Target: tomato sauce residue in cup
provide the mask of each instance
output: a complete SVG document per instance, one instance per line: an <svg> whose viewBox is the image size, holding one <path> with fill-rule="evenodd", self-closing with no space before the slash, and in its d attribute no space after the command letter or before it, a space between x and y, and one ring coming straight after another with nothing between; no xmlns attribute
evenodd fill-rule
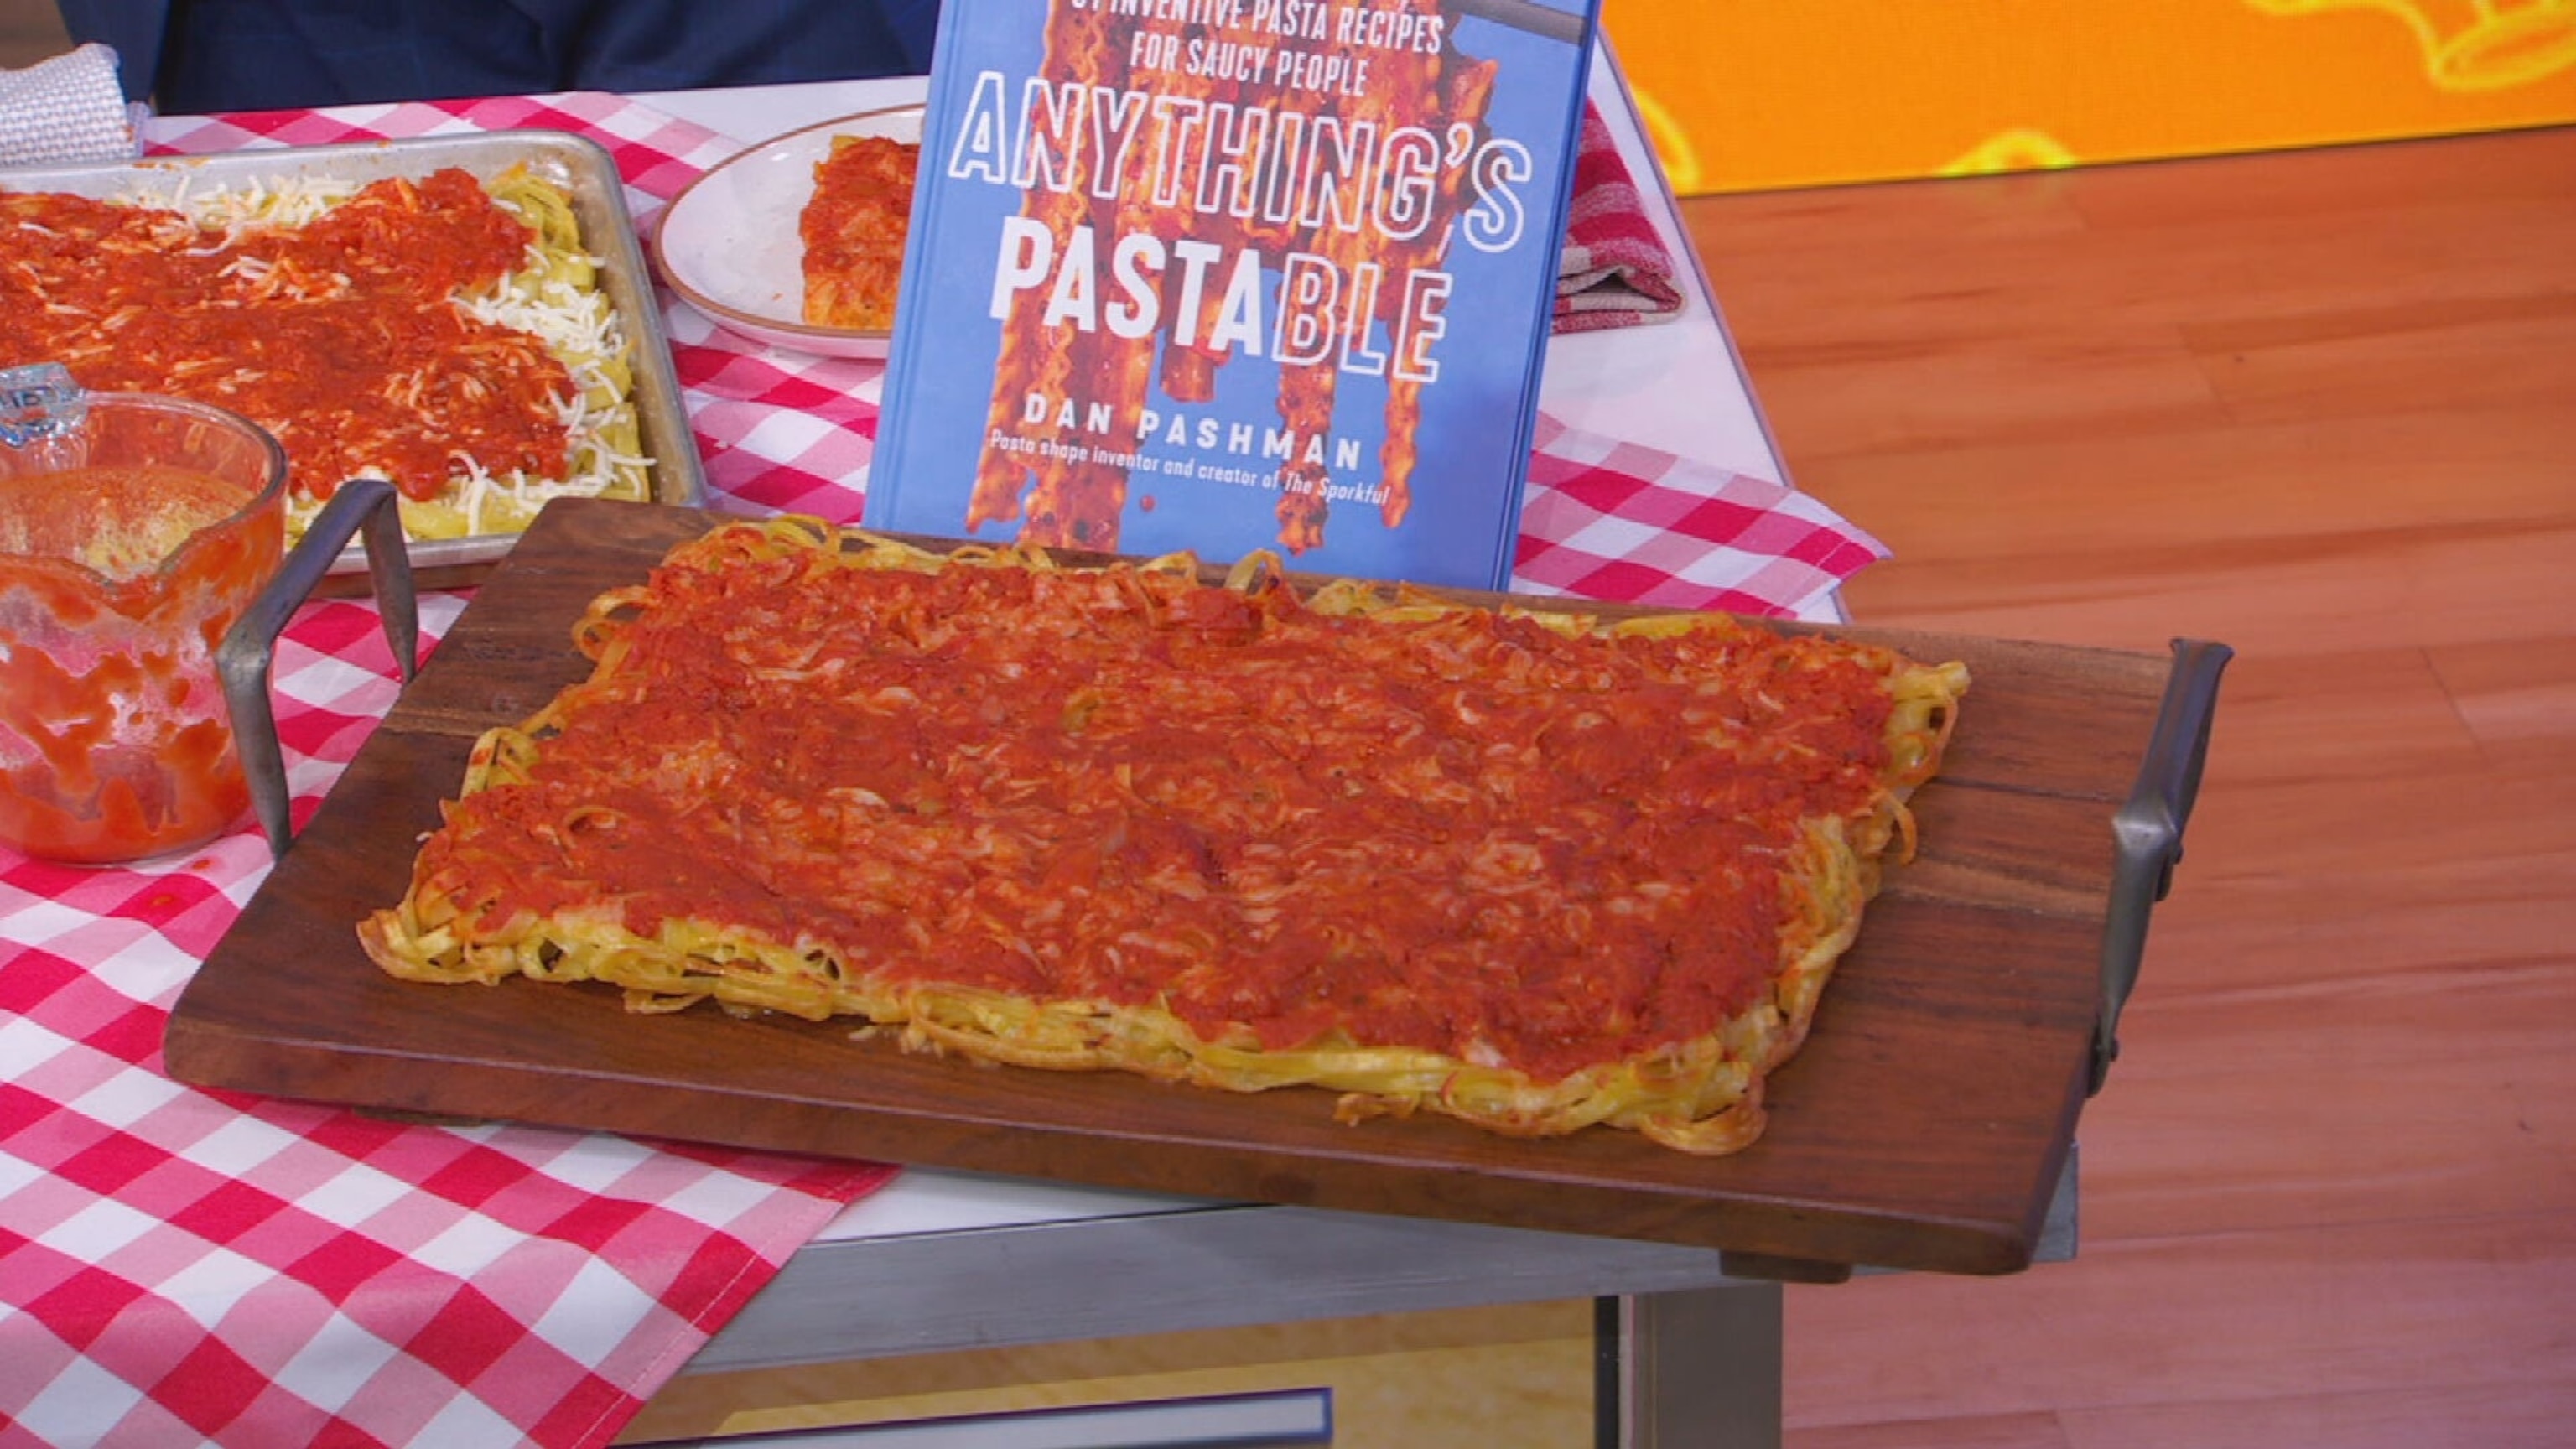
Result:
<svg viewBox="0 0 2576 1449"><path fill-rule="evenodd" d="M214 649L278 563L283 547L283 522L275 506L244 512L253 495L211 474L163 466L88 467L29 478L0 478L0 843L48 859L92 862L137 859L195 846L225 831L249 810L249 798L215 671Z"/></svg>

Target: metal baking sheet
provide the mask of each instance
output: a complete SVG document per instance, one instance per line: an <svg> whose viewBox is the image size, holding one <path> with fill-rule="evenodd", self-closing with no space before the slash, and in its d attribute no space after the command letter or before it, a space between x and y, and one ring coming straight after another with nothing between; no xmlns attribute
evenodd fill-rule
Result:
<svg viewBox="0 0 2576 1449"><path fill-rule="evenodd" d="M167 203L187 191L332 179L361 185L390 177L418 178L454 166L488 181L521 164L569 193L589 252L600 262L600 284L626 326L632 357L633 386L654 501L691 507L704 501L704 472L684 410L659 307L614 162L602 146L567 132L533 130L308 147L266 148L220 154L0 170L0 190L64 192L104 199ZM409 553L422 587L453 586L475 582L516 543L517 535L505 534L409 543ZM364 574L364 556L353 547L334 563L333 574Z"/></svg>

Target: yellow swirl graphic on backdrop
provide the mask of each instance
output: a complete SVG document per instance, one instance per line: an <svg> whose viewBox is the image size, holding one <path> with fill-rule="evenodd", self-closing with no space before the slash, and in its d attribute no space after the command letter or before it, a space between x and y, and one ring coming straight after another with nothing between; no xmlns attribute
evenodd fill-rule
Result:
<svg viewBox="0 0 2576 1449"><path fill-rule="evenodd" d="M2436 87L2448 91L2499 90L2542 79L2576 63L2576 0L2375 0L2247 0L2257 11L2276 16L2302 16L2340 9L2373 9L2394 16L2413 33L2423 54L2427 75Z"/></svg>
<svg viewBox="0 0 2576 1449"><path fill-rule="evenodd" d="M1670 186L1676 193L1686 195L1698 190L1703 180L1701 165L1694 147L1685 129L1673 115L1644 90L1632 87L1631 93L1652 147L1656 151Z"/></svg>
<svg viewBox="0 0 2576 1449"><path fill-rule="evenodd" d="M1949 177L1987 175L2030 170L2067 168L2079 164L2072 152L2044 131L2017 127L2000 132L1940 169L1940 175Z"/></svg>

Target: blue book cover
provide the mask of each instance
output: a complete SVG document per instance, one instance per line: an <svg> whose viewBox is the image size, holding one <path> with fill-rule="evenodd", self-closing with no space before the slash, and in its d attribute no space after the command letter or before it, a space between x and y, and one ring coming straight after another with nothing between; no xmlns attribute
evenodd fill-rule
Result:
<svg viewBox="0 0 2576 1449"><path fill-rule="evenodd" d="M865 522L886 531L1152 555L1186 550L1218 563L1267 549L1300 571L1494 589L1509 581L1600 0L946 0L923 126L923 148Z"/></svg>

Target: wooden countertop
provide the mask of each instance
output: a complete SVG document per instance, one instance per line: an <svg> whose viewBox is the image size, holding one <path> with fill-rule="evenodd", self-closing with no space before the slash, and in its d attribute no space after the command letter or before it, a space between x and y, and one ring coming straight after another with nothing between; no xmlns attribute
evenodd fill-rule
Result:
<svg viewBox="0 0 2576 1449"><path fill-rule="evenodd" d="M1894 547L1846 591L1857 620L2141 648L2190 632L2237 645L2187 856L2156 920L2120 1063L2083 1119L2084 1239L2078 1259L1999 1282L1886 1277L1788 1293L1787 1445L1799 1449L1862 1445L2516 1445L2552 1441L2576 1415L2565 1351L2576 1279L2576 637L2576 128L2328 150L1695 200L1685 210L1793 480Z"/></svg>

